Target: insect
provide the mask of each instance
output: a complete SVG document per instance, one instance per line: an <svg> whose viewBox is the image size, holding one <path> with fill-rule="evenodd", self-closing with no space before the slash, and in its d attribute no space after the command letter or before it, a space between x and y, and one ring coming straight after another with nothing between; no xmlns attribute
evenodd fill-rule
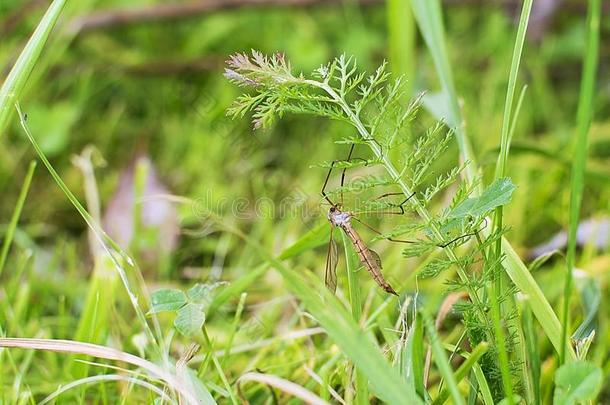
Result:
<svg viewBox="0 0 610 405"><path fill-rule="evenodd" d="M330 168L321 191L323 197L331 205L328 212L328 219L331 225L331 229L328 250L325 274L325 282L328 288L334 292L337 286L337 280L336 269L338 260L337 247L333 239L333 230L338 227L348 236L362 264L367 270L378 285L386 292L394 295L398 295L392 287L385 279L382 273L382 264L379 255L373 250L368 247L359 234L354 228L352 224L352 219L367 227L373 231L380 234L381 233L365 224L357 218L353 212L342 210L342 203L335 203L330 199L325 190L329 180L333 167L337 161L333 161ZM408 201L409 197L400 204L394 206L401 210L395 214L400 214L404 213L403 205ZM352 155L355 145L353 144L350 149L347 161L352 160ZM343 187L345 176L346 168L344 168L341 177L341 187ZM412 241L400 240L387 238L392 241L407 243L413 243ZM403 193L388 193L378 197L381 198ZM341 201L344 197L341 193Z"/></svg>
<svg viewBox="0 0 610 405"><path fill-rule="evenodd" d="M386 292L394 295L398 295L391 285L387 282L382 273L382 264L379 255L373 250L368 247L359 234L353 227L352 220L358 222L377 234L383 234L358 219L353 212L343 210L343 193L341 193L341 203L334 203L325 191L335 164L340 161L333 161L331 165L322 188L321 193L324 198L330 205L327 217L331 225L325 273L325 285L335 293L337 285L337 278L336 269L338 261L337 246L333 238L333 230L338 227L345 233L351 242L362 264L367 270L378 285ZM390 211L385 213L401 215L405 213L404 206L415 194L415 192L399 204L389 204L389 206L397 209L397 211ZM475 235L478 231L468 233L441 244L437 244L438 247L444 248L460 240ZM416 243L413 241L391 238L385 238L390 241L404 243ZM346 161L354 160L352 155L356 144L352 144ZM341 178L340 188L343 188L347 168L343 168ZM403 193L387 193L382 195L377 199L398 195L403 195Z"/></svg>

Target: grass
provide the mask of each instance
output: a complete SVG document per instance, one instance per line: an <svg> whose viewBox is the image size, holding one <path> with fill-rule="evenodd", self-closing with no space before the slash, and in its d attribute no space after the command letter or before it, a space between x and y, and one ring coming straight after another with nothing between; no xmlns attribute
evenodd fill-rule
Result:
<svg viewBox="0 0 610 405"><path fill-rule="evenodd" d="M583 57L583 73L580 90L576 125L577 133L572 164L570 211L570 221L567 256L567 266L565 280L562 325L562 350L560 354L560 362L564 363L566 359L565 349L570 325L570 299L572 292L572 275L575 266L576 250L576 237L585 181L584 176L588 150L588 134L593 116L593 103L599 47L599 37L601 6L600 1L589 1L587 19L587 43Z"/></svg>
<svg viewBox="0 0 610 405"><path fill-rule="evenodd" d="M607 120L609 97L599 90L608 80L596 71L606 54L607 27L600 20L601 1L589 0L587 18L574 12L537 42L528 42L527 26L533 1L525 1L516 27L504 12L491 6L442 8L439 1L388 2L387 6L359 7L355 1L338 8L228 11L183 21L130 27L76 36L54 26L90 9L91 4L66 9L56 0L45 13L35 9L8 33L0 56L10 68L0 91L0 122L3 144L0 161L2 232L0 303L1 347L0 400L6 403L213 403L442 403L537 403L548 403L560 393L571 393L567 380L580 388L581 401L607 401L608 318L602 311L607 284L607 248L578 250L575 236L579 219L607 213ZM366 113L330 85L308 82L341 109L343 122L286 113L266 131L252 131L247 119L231 121L224 116L228 106L242 91L222 79L220 59L251 47L269 53L281 49L294 64L293 72L308 72L346 51L359 54L358 68L372 73L387 53L393 77L407 75L407 95L426 89L422 107L389 143L369 141L376 133ZM329 227L318 193L325 172L316 166L343 156L347 143L356 143L355 156L371 162L346 164L348 184L370 188L346 195L346 209L374 194L401 191L413 211L407 216L364 217L373 227L392 234L412 225L422 242L405 246L388 242L354 224L383 260L383 274L400 293L398 298L385 295L362 268L348 238L343 235L344 260L339 261L337 294L328 292L322 281ZM510 203L493 206L488 226L468 239L440 250L424 241L444 240L445 218L469 200L483 205L491 185L507 177L517 186ZM133 164L133 241L120 247L102 226L104 208L137 150L151 157L152 166ZM569 224L567 254L528 268L528 249ZM147 228L147 201L172 201L180 228ZM147 262L160 235L180 231L180 242L163 266ZM417 150L404 139L435 139L425 156L440 156L420 171L405 152ZM428 199L423 191L466 160L462 179ZM172 310L155 311L150 291L180 290L189 304L165 302ZM161 66L189 66L204 55L206 69L144 74ZM570 342L569 333L580 325L596 328L593 341ZM148 195L148 177L167 185L173 195ZM455 131L444 150L443 128L434 125L439 118ZM444 308L445 297L456 290L467 293L450 308ZM90 145L94 145L109 164L96 167ZM389 191L374 182L386 177L395 185ZM429 376L424 380L428 348L433 355ZM447 203L470 184L472 192ZM181 317L183 334L174 327L174 318ZM424 42L416 45L415 21ZM1 10L13 10L19 2L8 3ZM574 68L582 60L582 80ZM46 170L34 171L37 158ZM434 278L422 276L441 267ZM578 263L578 283L571 279ZM396 103L404 109L408 96Z"/></svg>

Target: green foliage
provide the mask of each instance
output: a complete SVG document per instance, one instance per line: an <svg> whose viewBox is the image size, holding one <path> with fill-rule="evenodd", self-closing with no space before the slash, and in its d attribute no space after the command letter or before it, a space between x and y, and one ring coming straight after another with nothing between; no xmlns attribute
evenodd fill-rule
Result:
<svg viewBox="0 0 610 405"><path fill-rule="evenodd" d="M509 376L522 403L544 404L553 400L553 365L563 347L567 364L577 358L601 365L608 356L606 258L608 248L578 247L571 258L578 269L571 295L557 286L566 271L563 255L551 254L525 264L532 248L568 226L570 166L574 163L574 190L584 185L579 218L605 215L609 201L607 91L607 75L596 76L595 28L600 27L599 60L608 60L607 24L585 21L584 6L557 14L545 31L523 11L517 28L513 15L492 3L474 6L436 0L387 1L360 9L358 4L240 9L143 24L123 20L122 26L73 31L83 21L120 5L105 1L61 2L48 2L2 1L0 58L6 75L0 94L0 139L1 235L0 331L3 336L42 337L92 342L108 346L102 360L70 349L68 353L11 348L0 351L0 403L194 403L188 392L204 403L299 402L285 388L288 382L329 403L399 402L411 396L438 403L451 393L434 360L424 383L426 353L431 335L450 360L442 365L469 404L510 403L502 388L498 344L507 349ZM164 274L130 257L104 235L97 222L133 154L146 153L168 189L179 213L181 237ZM328 192L334 202L345 194L345 206L384 234L379 236L354 223L383 260L384 274L401 293L399 301L382 293L351 254L347 276L340 266L337 298L329 296L320 282L329 228L317 194L326 171L307 167L328 167L355 144L354 160L336 162ZM291 73L292 90L278 82L275 96L252 100L266 133L253 135L245 120L227 120L226 107L239 91L220 76L220 56L252 47L291 54L291 62L278 55L275 77ZM350 77L360 83L341 99L300 80L325 81L305 74L341 52L357 56L359 66ZM518 186L501 218L451 217L451 213L484 191L494 179L507 176ZM167 282L181 292L172 312L144 314L150 292ZM70 157L92 143L105 161L84 184ZM369 74L387 56L392 74L375 89L367 90ZM109 251L101 262L88 252L87 223ZM263 382L240 383L240 376L252 370L283 382L271 389ZM278 206L290 199L290 212L260 216L255 203ZM17 100L27 115L26 136L10 116ZM378 217L368 211L392 211L413 192L415 196L404 205L407 214ZM51 173L31 172L32 144ZM111 360L118 349L139 355L137 363ZM427 309L436 332L426 333L417 307ZM133 247L147 246L152 234L136 229ZM144 358L164 370L167 383L141 365ZM463 299L449 309L440 302L455 289ZM212 293L209 284L192 285L206 279L229 282ZM499 297L498 320L507 338L500 343L493 297ZM395 102L382 104L402 73ZM609 389L602 384L598 398L579 402L605 402ZM564 300L566 319L560 322L554 312ZM334 187L343 168L348 170L344 187ZM418 242L398 245L382 240L388 237ZM405 196L377 199L380 194L399 191ZM71 210L66 197L77 207L85 222ZM569 386L557 387L557 395L568 396ZM171 332L180 312L180 333ZM276 86L274 79L251 92ZM204 212L206 208L218 214L213 221ZM339 96L340 81L329 82ZM411 13L421 31L415 36ZM90 185L100 187L90 200ZM591 13L603 2L592 0ZM584 49L586 66L579 71ZM408 99L423 89L426 95ZM570 220L573 231L580 220Z"/></svg>
<svg viewBox="0 0 610 405"><path fill-rule="evenodd" d="M181 290L171 289L164 289L155 291L151 295L151 302L152 306L149 314L161 312L166 311L175 311L179 309L186 304L187 298L185 294Z"/></svg>
<svg viewBox="0 0 610 405"><path fill-rule="evenodd" d="M212 302L212 293L216 288L225 283L213 283L209 284L197 283L185 292L177 289L161 289L156 291L151 294L151 308L148 313L149 315L161 312L175 312L176 316L174 321L174 325L177 331L185 336L191 336L201 331L206 318L205 313L206 306Z"/></svg>
<svg viewBox="0 0 610 405"><path fill-rule="evenodd" d="M578 361L563 365L555 372L555 381L556 387L554 395L554 404L559 405L571 405L576 404L582 401L594 401L602 386L603 380L602 370L597 366L589 362L583 361Z"/></svg>
<svg viewBox="0 0 610 405"><path fill-rule="evenodd" d="M486 188L480 196L469 198L463 201L456 206L452 208L448 215L449 218L481 217L488 214L498 207L508 204L510 200L515 187L509 178L502 178L494 181L491 185Z"/></svg>
<svg viewBox="0 0 610 405"><path fill-rule="evenodd" d="M453 281L453 288L467 291L471 301L462 307L462 316L472 345L484 342L496 342L494 325L488 311L489 301L487 290L498 278L502 271L503 258L490 255L490 247L498 243L505 232L503 228L483 235L480 228L485 226L487 217L497 208L509 202L515 187L509 178L498 179L476 197L469 197L474 188L468 183L463 184L452 200L451 207L434 216L427 207L434 195L456 181L464 166L457 166L446 175L437 177L424 193L422 199L412 191L424 187L432 172L431 168L445 152L452 137L451 131L444 131L443 123L438 123L416 138L411 126L419 106L419 98L405 104L401 79L391 80L383 64L369 76L358 71L355 61L343 55L318 69L312 79L290 73L290 64L283 55L264 56L253 50L252 57L240 53L230 58L225 76L238 85L254 89L254 93L239 96L229 111L229 115L242 117L247 111L253 111L254 128L266 127L287 112L314 114L346 122L358 131L358 144L365 143L370 149L377 163L385 169L392 183L400 188L409 203L408 207L424 222L418 226L401 227L402 234L395 230L384 236L389 238L405 234L413 238L405 252L405 257L419 256L437 247L446 248L447 259L433 259L422 269L421 276L432 277L453 266L458 268L460 279ZM496 398L502 398L503 394L498 361L498 346L492 345L482 360L483 368L490 377L490 385ZM451 249L464 244L474 236L477 242L471 251L459 257ZM372 189L390 181L364 178L359 181L360 189ZM516 290L510 286L493 298L500 303L506 302ZM516 316L513 310L504 317L502 328ZM402 157L401 167L396 168L389 155ZM513 351L514 332L506 340L507 350ZM351 168L350 161L338 163L344 169ZM424 238L412 233L425 229ZM512 366L514 372L518 366L515 360ZM365 161L366 166L373 163L370 159ZM351 190L343 187L340 192Z"/></svg>

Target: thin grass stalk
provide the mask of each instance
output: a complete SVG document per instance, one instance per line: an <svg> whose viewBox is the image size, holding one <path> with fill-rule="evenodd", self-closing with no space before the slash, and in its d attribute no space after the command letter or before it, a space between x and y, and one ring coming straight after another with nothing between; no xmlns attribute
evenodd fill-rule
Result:
<svg viewBox="0 0 610 405"><path fill-rule="evenodd" d="M584 176L588 151L588 135L593 115L593 104L599 48L601 0L589 0L587 16L587 39L583 59L582 78L581 83L576 122L577 129L571 175L570 222L568 235L567 264L563 297L564 301L562 319L562 343L560 355L560 365L566 361L566 349L570 324L570 300L572 293L573 276L572 275L575 264L576 248L576 239L585 179Z"/></svg>
<svg viewBox="0 0 610 405"><path fill-rule="evenodd" d="M419 28L431 56L444 93L447 98L449 114L448 124L454 129L462 161L470 162L464 171L466 180L471 184L477 177L477 166L470 142L467 136L451 69L445 39L441 7L439 0L411 0L412 9ZM482 190L479 186L478 191Z"/></svg>
<svg viewBox="0 0 610 405"><path fill-rule="evenodd" d="M510 147L511 131L516 125L512 118L512 111L516 86L529 18L531 11L533 0L525 0L522 7L512 58L503 116L503 123L501 132L500 150L496 167L495 179L506 177L506 169ZM508 354L506 348L506 339L501 319L502 307L497 298L503 289L502 277L497 277L490 298L492 306L492 313L495 332L501 373L504 392L509 404L513 404L513 391ZM497 231L503 227L503 207L496 208L494 226ZM498 239L494 257L499 258L502 254L502 240Z"/></svg>
<svg viewBox="0 0 610 405"><path fill-rule="evenodd" d="M523 299L520 304L520 315L524 337L526 355L524 356L525 360L523 366L527 374L527 380L529 384L526 387L528 396L526 400L534 405L539 405L542 403L541 394L541 385L540 381L541 363L540 354L537 342L538 341L533 324L533 316L528 299Z"/></svg>
<svg viewBox="0 0 610 405"><path fill-rule="evenodd" d="M474 366L483 355L487 352L489 345L487 342L481 342L469 353L463 355L466 359L455 372L454 374L456 382L459 382L467 376ZM446 387L441 390L441 391L437 398L433 401L432 405L442 405L448 399L450 394L449 389ZM457 348L453 348L453 350Z"/></svg>
<svg viewBox="0 0 610 405"><path fill-rule="evenodd" d="M43 49L64 7L66 0L54 0L43 17L9 73L0 90L0 140L4 134L13 111L13 106L22 96L25 86L32 71L39 59Z"/></svg>
<svg viewBox="0 0 610 405"><path fill-rule="evenodd" d="M351 310L354 321L360 325L362 314L362 303L360 291L360 287L358 277L358 270L360 267L360 263L353 246L348 236L343 232L341 232L344 248L346 260L346 267L348 284L348 288ZM369 403L368 384L368 380L361 370L355 367L355 404L360 405L365 405Z"/></svg>
<svg viewBox="0 0 610 405"><path fill-rule="evenodd" d="M21 125L27 137L41 160L51 175L54 180L94 233L97 239L112 262L122 281L138 319L142 324L142 326L148 338L159 352L158 354L162 356L163 352L148 322L144 313L139 305L137 296L133 291L124 268L120 261L125 261L131 265L133 261L105 232L100 226L91 216L69 189L55 170L40 147L38 143L31 133L18 104L15 105L20 119ZM122 257L117 258L114 252Z"/></svg>
<svg viewBox="0 0 610 405"><path fill-rule="evenodd" d="M447 389L451 396L454 404L459 405L466 405L459 390L456 379L452 371L449 361L431 318L426 313L422 311L424 325L428 335L434 358L440 374L447 385Z"/></svg>
<svg viewBox="0 0 610 405"><path fill-rule="evenodd" d="M24 181L9 224L6 231L2 246L2 249L0 253L0 275L2 274L14 235L31 183L36 166L36 162L32 161L29 165Z"/></svg>
<svg viewBox="0 0 610 405"><path fill-rule="evenodd" d="M453 111L461 116L459 105L449 65L443 33L442 20L438 0L411 0L412 7L419 27L433 60L443 87L447 92ZM523 292L531 296L532 310L555 349L559 352L561 347L561 323L546 298L521 259L506 239L502 237L503 251L506 257L502 263L512 282ZM467 160L469 164L466 171L466 178L470 181L477 177L478 169L476 162L472 154L470 145L462 126L457 126L455 131L462 160ZM574 351L570 349L570 356L575 357Z"/></svg>

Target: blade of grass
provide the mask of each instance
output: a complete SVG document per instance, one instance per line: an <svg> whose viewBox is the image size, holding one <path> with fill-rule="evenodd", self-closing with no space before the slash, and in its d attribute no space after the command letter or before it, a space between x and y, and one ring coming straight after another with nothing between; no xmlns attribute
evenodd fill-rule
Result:
<svg viewBox="0 0 610 405"><path fill-rule="evenodd" d="M470 162L464 171L467 180L472 183L477 176L477 166L470 142L465 132L464 123L449 61L443 27L441 7L438 0L411 0L412 9L420 30L432 59L444 93L448 103L447 111L449 112L448 123L455 131L456 137L462 160Z"/></svg>
<svg viewBox="0 0 610 405"><path fill-rule="evenodd" d="M398 77L403 76L409 80L406 85L405 93L409 96L413 93L413 87L412 83L415 75L415 63L416 59L415 44L415 28L412 11L408 3L403 0L386 0L386 16L388 35L388 52L391 69L394 75Z"/></svg>
<svg viewBox="0 0 610 405"><path fill-rule="evenodd" d="M576 240L584 183L584 175L588 151L588 134L593 116L593 104L599 48L601 0L589 0L587 16L587 41L583 57L582 76L576 121L577 129L571 175L570 222L568 233L567 266L565 277L563 314L562 315L562 327L560 361L560 365L566 361L566 349L570 323L569 309L572 290L572 274L575 263L576 249Z"/></svg>
<svg viewBox="0 0 610 405"><path fill-rule="evenodd" d="M427 393L424 384L424 364L423 359L425 358L423 338L424 333L423 328L422 316L416 307L416 301L413 305L414 316L413 323L407 333L399 354L400 364L400 369L405 379L409 385L413 387L420 397L426 398Z"/></svg>
<svg viewBox="0 0 610 405"><path fill-rule="evenodd" d="M528 379L530 383L529 385L531 390L531 398L527 398L529 402L535 405L538 405L542 403L541 394L541 385L540 381L541 367L541 363L540 354L537 342L537 337L534 329L531 309L528 300L522 300L521 305L521 320L523 325L522 329L525 337L524 341L527 352L525 366L529 375Z"/></svg>
<svg viewBox="0 0 610 405"><path fill-rule="evenodd" d="M543 329L547 337L558 353L561 351L561 325L559 320L542 291L527 268L523 263L518 255L507 240L502 238L504 256L503 265L512 282L516 285L518 289L528 297L532 311ZM570 358L575 359L575 352L569 347Z"/></svg>
<svg viewBox="0 0 610 405"><path fill-rule="evenodd" d="M270 263L279 272L289 288L303 303L308 310L317 320L333 340L345 354L369 380L376 396L386 402L394 404L420 404L421 400L410 387L406 386L398 373L381 354L379 350L360 328L336 297L325 288L317 277L307 273L301 274L285 267L282 262L265 251L260 244L247 235L236 229L226 228L240 237L258 253L262 259Z"/></svg>
<svg viewBox="0 0 610 405"><path fill-rule="evenodd" d="M465 353L463 354L466 359L466 361L460 365L454 374L457 383L463 379L469 374L471 370L478 361L487 351L489 347L489 344L485 342L481 342L471 352L467 354ZM434 405L442 405L449 397L450 393L447 387L444 387L436 399L431 403ZM455 348L450 349L454 350Z"/></svg>
<svg viewBox="0 0 610 405"><path fill-rule="evenodd" d="M198 405L199 401L194 397L183 380L153 363L129 353L120 351L113 348L92 344L67 340L53 339L17 338L0 338L0 347L7 348L15 348L50 351L54 352L76 354L82 354L93 357L132 364L145 370L154 376L162 380L173 390L181 394L187 403Z"/></svg>
<svg viewBox="0 0 610 405"><path fill-rule="evenodd" d="M49 161L27 126L25 118L18 104L15 105L19 116L21 125L30 143L58 186L79 213L89 227L94 233L98 241L113 264L118 273L130 299L132 306L147 336L162 357L163 351L158 343L159 339L154 334L139 304L137 296L133 291L122 263L123 261L129 264L133 264L133 260L110 238L96 221L91 216L69 189ZM118 259L116 253L121 256Z"/></svg>
<svg viewBox="0 0 610 405"><path fill-rule="evenodd" d="M461 125L462 121L461 114L449 64L444 38L440 7L437 0L411 0L412 7L420 30L432 57L441 83L449 98L450 108L452 112L452 119L456 120L456 135L462 159L470 162L465 173L470 181L476 177L478 169L468 140ZM561 324L555 313L523 262L506 239L503 239L503 251L506 256L503 265L511 280L520 290L529 296L533 312L540 323L545 333L557 351L561 351ZM574 352L570 349L570 355L574 357Z"/></svg>
<svg viewBox="0 0 610 405"><path fill-rule="evenodd" d="M360 323L362 312L362 304L358 279L358 271L360 267L360 263L350 240L344 232L341 232L344 248L346 260L346 266L350 303L353 318L355 322ZM356 394L355 403L364 405L369 403L368 384L367 378L360 369L356 369L355 382Z"/></svg>
<svg viewBox="0 0 610 405"><path fill-rule="evenodd" d="M522 6L509 74L509 78L504 109L501 133L500 150L496 167L495 178L498 179L506 176L506 167L510 145L511 131L517 124L513 122L512 111L517 79L524 45L526 32L531 11L533 0L525 0ZM498 355L504 392L509 405L513 402L513 388L508 355L506 348L506 338L501 321L502 313L502 307L497 298L501 293L503 289L502 277L497 277L493 286L493 291L490 297L495 334L497 342ZM496 208L494 224L495 229L499 231L503 226L503 206ZM502 240L498 239L495 250L495 257L499 258L502 254Z"/></svg>
<svg viewBox="0 0 610 405"><path fill-rule="evenodd" d="M12 113L14 104L19 100L30 75L39 58L46 43L59 17L67 0L54 0L43 17L9 73L0 90L0 139L2 138Z"/></svg>
<svg viewBox="0 0 610 405"><path fill-rule="evenodd" d="M447 385L447 389L451 395L454 404L461 405L466 405L459 390L456 379L452 371L449 361L431 318L422 310L423 321L427 332L429 336L430 343L436 364L441 375Z"/></svg>
<svg viewBox="0 0 610 405"><path fill-rule="evenodd" d="M305 403L315 405L330 405L329 403L323 400L311 392L299 385L287 380L281 378L274 375L250 372L243 375L238 379L237 384L241 384L249 381L256 382L277 388L289 394L293 397L298 398Z"/></svg>
<svg viewBox="0 0 610 405"><path fill-rule="evenodd" d="M17 226L31 183L36 166L36 162L32 161L29 166L17 201L9 224L7 228L3 242L2 249L0 253L0 274L1 276L13 238L15 230Z"/></svg>
<svg viewBox="0 0 610 405"><path fill-rule="evenodd" d="M503 121L501 132L500 150L496 166L495 178L497 179L506 176L506 165L508 158L511 137L510 136L511 129L514 128L513 111L514 98L519 69L524 45L527 27L532 8L533 0L524 0L518 26L509 74L509 78L504 108Z"/></svg>

